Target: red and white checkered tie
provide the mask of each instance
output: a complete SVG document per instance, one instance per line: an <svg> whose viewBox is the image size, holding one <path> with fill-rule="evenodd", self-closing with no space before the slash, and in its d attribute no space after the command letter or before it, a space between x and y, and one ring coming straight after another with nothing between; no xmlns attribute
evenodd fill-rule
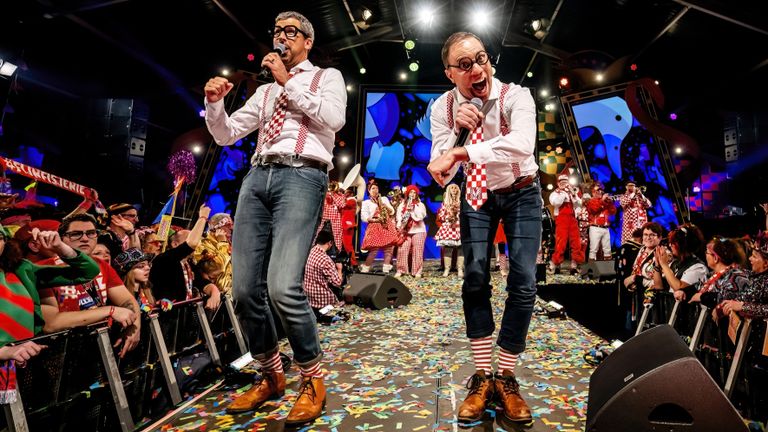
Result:
<svg viewBox="0 0 768 432"><path fill-rule="evenodd" d="M287 95L284 89L280 96L276 99L274 111L269 123L268 124L265 129L265 138L262 142L263 145L275 140L282 130L285 122L288 99ZM290 78L294 76L296 72L290 72L288 76Z"/></svg>
<svg viewBox="0 0 768 432"><path fill-rule="evenodd" d="M488 197L487 186L487 173L485 164L470 163L468 166L466 188L466 199L468 203L473 209L478 210L486 202ZM470 145L478 143L483 141L483 130L481 124L472 133L470 137Z"/></svg>

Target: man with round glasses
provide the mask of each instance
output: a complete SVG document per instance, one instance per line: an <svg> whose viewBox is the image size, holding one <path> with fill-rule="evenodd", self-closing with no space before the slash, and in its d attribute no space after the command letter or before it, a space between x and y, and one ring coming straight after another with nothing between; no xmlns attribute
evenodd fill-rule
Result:
<svg viewBox="0 0 768 432"><path fill-rule="evenodd" d="M98 265L101 272L92 280L83 284L45 289L40 289L41 308L45 322L44 331L48 333L60 331L74 327L84 326L105 320L114 320L124 328L119 340L115 341L120 347L119 357L123 356L138 345L140 332L140 313L137 301L124 285L122 280L109 263L91 256ZM95 217L88 214L74 214L63 219L58 229L62 241L69 246L90 256L96 246L98 233ZM40 262L41 265L61 265L63 261L57 256Z"/></svg>
<svg viewBox="0 0 768 432"><path fill-rule="evenodd" d="M327 172L331 170L335 135L344 125L346 112L346 89L341 73L333 68L322 69L308 61L308 54L314 43L314 31L311 23L300 13L289 11L276 16L273 32L274 50L263 57L261 66L270 71L276 82L260 86L244 106L230 115L225 112L223 99L234 86L223 77L212 78L205 86L206 124L218 145L230 145L259 128L256 152L251 160L252 166L242 183L234 220L232 263L233 269L233 295L237 302L237 312L249 341L250 353L262 364L263 378L248 391L239 396L228 408L231 413L254 410L267 400L281 398L285 391L285 375L280 361L275 321L279 319L284 326L302 376L297 399L286 420L289 425L306 423L320 416L325 402L325 390L320 363L322 358L315 317L302 288L304 272L328 184ZM267 301L277 316L273 316Z"/></svg>
<svg viewBox="0 0 768 432"><path fill-rule="evenodd" d="M442 186L449 182L463 162L466 179L462 186L461 240L465 263L465 275L462 290L463 309L476 372L469 380L469 394L459 408L458 419L462 422L472 422L481 418L488 402L494 399L503 407L505 417L513 421L528 421L532 418L530 409L521 396L514 372L518 356L524 349L536 293L535 280L536 259L541 237L541 191L537 176L538 165L534 156L537 129L535 104L529 90L514 84L506 84L494 78L488 54L481 40L472 33L461 32L450 35L441 50L446 75L456 87L439 97L433 105L431 115L433 143L429 170L433 178ZM491 363L493 348L492 334L495 328L491 298L489 246L501 219L509 247L509 273L506 280L507 298L497 341L499 361L496 375L492 374ZM455 147L456 139L462 128L471 132L465 146ZM470 101L476 98L493 104L485 114Z"/></svg>

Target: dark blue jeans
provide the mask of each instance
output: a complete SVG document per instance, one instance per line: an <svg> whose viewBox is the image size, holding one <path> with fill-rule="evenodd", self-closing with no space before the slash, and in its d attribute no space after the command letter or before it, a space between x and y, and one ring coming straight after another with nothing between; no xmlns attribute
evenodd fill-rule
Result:
<svg viewBox="0 0 768 432"><path fill-rule="evenodd" d="M311 366L322 358L314 313L309 305L302 286L305 266L317 226L320 220L322 202L326 192L328 180L327 174L315 168L272 165L270 166L253 166L242 182L234 222L232 263L233 267L233 296L236 302L236 310L249 342L249 349L255 359L262 360L278 350L278 341L274 320L278 318L286 332L294 354L294 361L301 366Z"/></svg>
<svg viewBox="0 0 768 432"><path fill-rule="evenodd" d="M540 246L542 225L541 219L542 197L538 180L517 191L501 195L490 192L487 202L477 211L468 206L462 187L462 205L460 218L463 252L465 259L465 275L462 290L463 307L468 338L478 338L491 336L495 329L491 302L492 290L490 283L490 258L498 222L502 220L507 242L509 261L509 272L506 283L507 296L497 343L501 347L513 353L521 353L524 349L536 294L535 276L537 252Z"/></svg>

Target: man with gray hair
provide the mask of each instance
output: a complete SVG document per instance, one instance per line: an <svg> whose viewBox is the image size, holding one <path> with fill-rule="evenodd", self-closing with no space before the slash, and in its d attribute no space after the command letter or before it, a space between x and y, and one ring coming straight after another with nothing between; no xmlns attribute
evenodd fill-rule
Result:
<svg viewBox="0 0 768 432"><path fill-rule="evenodd" d="M223 77L212 78L205 84L206 124L218 145L230 145L259 128L256 152L251 159L252 165L241 186L234 222L232 263L233 267L233 293L239 318L248 338L250 352L263 368L262 379L229 406L230 413L254 410L267 400L281 398L285 391L285 375L280 362L275 320L279 319L285 329L302 377L296 401L286 420L287 424L294 425L310 422L322 414L326 394L320 363L322 356L315 317L302 288L304 269L316 230L332 164L335 135L345 124L346 90L342 75L337 69L319 68L307 60L314 41L314 31L310 22L300 13L289 11L278 14L272 33L274 50L263 57L261 65L274 76L274 83L260 86L244 106L230 115L225 112L223 99L235 86ZM268 301L274 306L275 316L271 313Z"/></svg>

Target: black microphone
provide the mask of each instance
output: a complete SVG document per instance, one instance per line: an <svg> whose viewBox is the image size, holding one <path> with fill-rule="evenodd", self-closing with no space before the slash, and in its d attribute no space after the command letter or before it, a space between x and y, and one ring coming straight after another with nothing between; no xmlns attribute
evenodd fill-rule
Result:
<svg viewBox="0 0 768 432"><path fill-rule="evenodd" d="M462 127L460 130L454 145L454 147L463 147L469 136L470 132L467 128ZM482 100L478 98L472 98L469 102L479 109L481 109L483 105Z"/></svg>
<svg viewBox="0 0 768 432"><path fill-rule="evenodd" d="M284 53L286 48L285 45L279 42L275 42L273 46L273 50L269 51L281 55ZM266 66L263 66L259 74L260 77L265 78L269 77L271 73L270 69Z"/></svg>

